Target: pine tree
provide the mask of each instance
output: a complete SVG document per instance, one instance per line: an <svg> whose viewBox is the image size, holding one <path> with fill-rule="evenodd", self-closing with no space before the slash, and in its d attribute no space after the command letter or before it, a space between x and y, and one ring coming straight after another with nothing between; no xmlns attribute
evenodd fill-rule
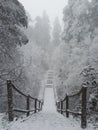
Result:
<svg viewBox="0 0 98 130"><path fill-rule="evenodd" d="M50 25L48 16L46 12L43 12L43 16L41 17L37 16L39 17L36 17L36 21L34 29L34 39L36 43L37 44L44 49L47 50L50 43Z"/></svg>
<svg viewBox="0 0 98 130"><path fill-rule="evenodd" d="M6 80L9 79L13 80L18 83L21 84L22 84L22 80L24 76L22 72L22 67L21 56L17 48L22 45L27 43L28 41L27 37L25 35L21 30L21 27L27 27L27 17L24 8L18 0L0 0L0 87L0 94L2 94L6 92L5 83L6 85ZM2 101L0 104L0 108L3 108L1 110L5 111L7 103L3 103L7 101L2 100ZM1 105L4 104L5 106Z"/></svg>
<svg viewBox="0 0 98 130"><path fill-rule="evenodd" d="M56 17L54 22L53 33L53 44L54 46L58 46L60 44L61 40L61 28L60 23L58 17Z"/></svg>
<svg viewBox="0 0 98 130"><path fill-rule="evenodd" d="M43 13L42 20L43 34L44 45L46 46L50 44L50 23L49 18L45 10Z"/></svg>

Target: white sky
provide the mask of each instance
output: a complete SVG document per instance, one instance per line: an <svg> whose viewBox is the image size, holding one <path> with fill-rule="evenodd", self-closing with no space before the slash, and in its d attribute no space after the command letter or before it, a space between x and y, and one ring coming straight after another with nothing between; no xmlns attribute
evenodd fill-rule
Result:
<svg viewBox="0 0 98 130"><path fill-rule="evenodd" d="M67 3L68 0L19 0L24 6L27 11L31 16L33 20L36 16L37 16L42 14L43 10L46 10L47 14L48 14L51 21L53 21L56 16L57 16L61 19L59 20L62 20L63 14L63 9Z"/></svg>

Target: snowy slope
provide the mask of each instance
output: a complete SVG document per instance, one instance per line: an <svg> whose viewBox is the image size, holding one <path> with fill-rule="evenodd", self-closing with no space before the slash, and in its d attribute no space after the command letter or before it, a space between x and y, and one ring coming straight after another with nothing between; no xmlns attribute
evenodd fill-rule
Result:
<svg viewBox="0 0 98 130"><path fill-rule="evenodd" d="M53 89L51 88L46 88L45 91L45 97L43 109L43 112L52 113L56 113L56 110L54 98ZM51 101L51 99L52 99L52 100Z"/></svg>

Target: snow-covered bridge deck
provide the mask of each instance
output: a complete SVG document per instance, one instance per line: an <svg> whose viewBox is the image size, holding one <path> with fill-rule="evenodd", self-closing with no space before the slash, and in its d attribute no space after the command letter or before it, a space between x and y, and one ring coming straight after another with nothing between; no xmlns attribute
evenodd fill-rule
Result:
<svg viewBox="0 0 98 130"><path fill-rule="evenodd" d="M80 124L71 118L71 119L65 117L57 112L56 109L54 97L53 86L52 88L53 83L52 85L51 83L51 87L47 87L47 82L46 84L45 93L44 102L43 111L39 113L35 114L32 115L22 120L19 120L14 122L10 125L9 126L8 130L83 130L80 128ZM85 130L92 130L89 128L87 129Z"/></svg>
<svg viewBox="0 0 98 130"><path fill-rule="evenodd" d="M25 119L18 121L15 122L10 125L9 130L83 130L80 128L80 124L77 124L79 123L72 120L73 119L68 119L65 117L56 112L56 109L54 99L53 88L46 88L45 91L45 100L43 110L42 112L32 115L29 117L28 117Z"/></svg>

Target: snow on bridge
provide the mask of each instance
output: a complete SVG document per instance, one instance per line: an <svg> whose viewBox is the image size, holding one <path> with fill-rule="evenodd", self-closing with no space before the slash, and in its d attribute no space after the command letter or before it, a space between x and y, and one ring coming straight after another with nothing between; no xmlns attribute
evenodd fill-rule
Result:
<svg viewBox="0 0 98 130"><path fill-rule="evenodd" d="M56 109L54 97L53 88L51 87L46 87L45 89L45 93L44 102L43 111L39 113L35 114L32 115L22 120L20 120L10 123L8 130L83 130L80 127L80 126L79 122L77 122L71 118L70 120L68 117L68 119L62 115L57 112ZM85 130L93 130L89 128L87 129Z"/></svg>

